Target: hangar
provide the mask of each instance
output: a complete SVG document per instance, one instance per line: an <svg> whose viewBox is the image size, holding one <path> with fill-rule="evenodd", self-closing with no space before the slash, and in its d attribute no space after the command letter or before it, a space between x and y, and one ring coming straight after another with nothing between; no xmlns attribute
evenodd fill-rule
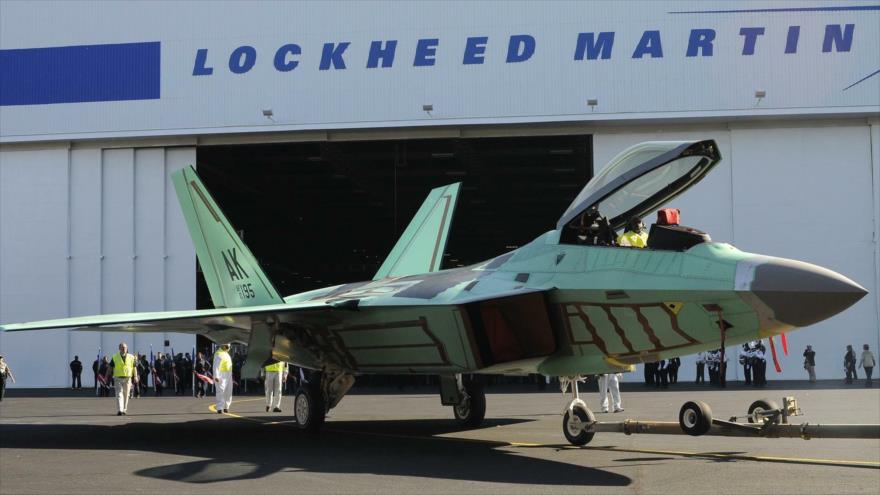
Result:
<svg viewBox="0 0 880 495"><path fill-rule="evenodd" d="M549 229L592 173L628 145L645 140L715 139L724 158L716 171L672 204L682 210L684 221L742 249L810 261L847 275L872 292L849 311L792 336L793 354L783 360L783 379L803 378L799 348L813 344L819 378L837 378L845 344L880 346L880 71L880 7L860 1L833 8L808 2L713 3L710 11L701 2L585 3L473 3L465 14L443 3L255 4L61 2L37 4L0 1L0 323L92 314L208 307L192 247L168 178L172 171L193 163L278 287L287 293L371 277L430 187L461 180L464 186L443 266L465 265L505 252ZM135 350L190 352L197 342L187 335L134 335L55 331L0 335L0 351L16 370L17 386L66 386L68 362L77 354L87 364L125 338Z"/></svg>

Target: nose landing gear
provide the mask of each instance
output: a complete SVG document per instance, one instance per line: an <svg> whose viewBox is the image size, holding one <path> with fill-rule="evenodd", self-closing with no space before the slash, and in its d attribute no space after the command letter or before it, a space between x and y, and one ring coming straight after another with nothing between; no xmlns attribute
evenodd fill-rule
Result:
<svg viewBox="0 0 880 495"><path fill-rule="evenodd" d="M578 376L572 377L560 377L560 386L562 393L566 393L570 386L572 398L563 413L563 433L565 437L571 444L580 446L589 443L592 439L595 433L591 431L592 426L596 423L596 418L592 411L587 407L585 402L579 398L578 383L585 381L585 378Z"/></svg>

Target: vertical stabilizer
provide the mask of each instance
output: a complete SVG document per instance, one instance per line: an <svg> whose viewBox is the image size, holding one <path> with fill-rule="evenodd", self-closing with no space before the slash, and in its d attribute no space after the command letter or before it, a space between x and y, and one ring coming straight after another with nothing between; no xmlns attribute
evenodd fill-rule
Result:
<svg viewBox="0 0 880 495"><path fill-rule="evenodd" d="M460 183L455 183L432 190L419 209L378 271L373 278L375 280L387 277L404 276L436 271L440 269L451 223L460 188Z"/></svg>
<svg viewBox="0 0 880 495"><path fill-rule="evenodd" d="M240 307L283 303L282 299L267 277L250 251L241 240L200 180L192 165L172 173L172 179L185 220L196 250L198 261L203 273L215 307Z"/></svg>

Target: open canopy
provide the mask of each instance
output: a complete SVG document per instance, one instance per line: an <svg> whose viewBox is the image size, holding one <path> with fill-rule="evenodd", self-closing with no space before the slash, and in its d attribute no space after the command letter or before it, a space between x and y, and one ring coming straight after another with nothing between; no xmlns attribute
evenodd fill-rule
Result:
<svg viewBox="0 0 880 495"><path fill-rule="evenodd" d="M621 152L592 179L578 195L558 221L557 229L563 228L592 206L596 206L600 215L607 217L610 225L615 230L623 227L631 217L636 216L643 218L682 193L705 176L721 159L717 145L713 140L698 141L654 141L637 144Z"/></svg>

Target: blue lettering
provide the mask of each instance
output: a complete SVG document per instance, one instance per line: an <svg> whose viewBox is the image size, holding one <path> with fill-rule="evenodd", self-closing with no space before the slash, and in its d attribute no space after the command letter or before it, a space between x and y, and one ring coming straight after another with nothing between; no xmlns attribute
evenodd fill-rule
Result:
<svg viewBox="0 0 880 495"><path fill-rule="evenodd" d="M213 73L213 68L205 66L207 58L208 50L209 49L203 48L197 50L192 76L210 75Z"/></svg>
<svg viewBox="0 0 880 495"><path fill-rule="evenodd" d="M692 29L690 34L686 57L693 57L697 56L698 52L702 52L702 56L713 56L713 47L712 43L716 34L714 30L710 29Z"/></svg>
<svg viewBox="0 0 880 495"><path fill-rule="evenodd" d="M242 74L247 72L252 69L256 62L257 53L254 47L245 45L237 48L231 53L229 60L229 67L230 71L236 74Z"/></svg>
<svg viewBox="0 0 880 495"><path fill-rule="evenodd" d="M513 35L510 37L506 62L507 63L513 63L526 61L534 54L536 43L534 37L527 35Z"/></svg>
<svg viewBox="0 0 880 495"><path fill-rule="evenodd" d="M633 53L632 58L642 58L646 55L649 55L653 58L661 58L663 57L661 40L659 31L655 30L645 31Z"/></svg>
<svg viewBox="0 0 880 495"><path fill-rule="evenodd" d="M274 59L274 65L276 69L281 72L288 72L297 67L299 62L292 59L288 59L288 55L301 55L301 47L296 44L286 44L279 48L276 52Z"/></svg>
<svg viewBox="0 0 880 495"><path fill-rule="evenodd" d="M740 35L744 37L744 43L742 53L742 55L753 55L755 51L755 47L758 36L765 34L765 27L752 27L750 28L744 27L740 29Z"/></svg>
<svg viewBox="0 0 880 495"><path fill-rule="evenodd" d="M484 56L486 45L488 41L488 37L469 37L466 41L465 51L464 53L463 64L467 65L470 64L480 64L484 63Z"/></svg>
<svg viewBox="0 0 880 495"><path fill-rule="evenodd" d="M383 69L384 68L392 66L395 54L397 44L397 40L388 40L383 48L381 41L372 41L371 44L366 68L374 68L378 67L379 60L381 59Z"/></svg>
<svg viewBox="0 0 880 495"><path fill-rule="evenodd" d="M833 44L837 52L850 52L854 31L854 24L846 24L843 33L840 25L832 24L834 25L826 25L825 34L822 51L827 53L832 51Z"/></svg>
<svg viewBox="0 0 880 495"><path fill-rule="evenodd" d="M588 33L579 33L577 40L576 51L574 56L574 60L584 60L585 55L588 60L594 60L600 57L603 59L610 59L614 40L615 32L600 32L596 38L595 33L590 32Z"/></svg>
<svg viewBox="0 0 880 495"><path fill-rule="evenodd" d="M786 40L785 53L788 54L792 54L797 52L798 42L799 38L800 26L789 26Z"/></svg>
<svg viewBox="0 0 880 495"><path fill-rule="evenodd" d="M434 38L432 39L418 39L413 66L434 66L436 61L435 58L436 50L439 43L439 39Z"/></svg>
<svg viewBox="0 0 880 495"><path fill-rule="evenodd" d="M346 68L343 57L344 52L350 44L350 42L341 42L337 44L331 43L325 43L323 46L322 55L319 67L319 70L329 70L332 64L334 69L344 69Z"/></svg>

